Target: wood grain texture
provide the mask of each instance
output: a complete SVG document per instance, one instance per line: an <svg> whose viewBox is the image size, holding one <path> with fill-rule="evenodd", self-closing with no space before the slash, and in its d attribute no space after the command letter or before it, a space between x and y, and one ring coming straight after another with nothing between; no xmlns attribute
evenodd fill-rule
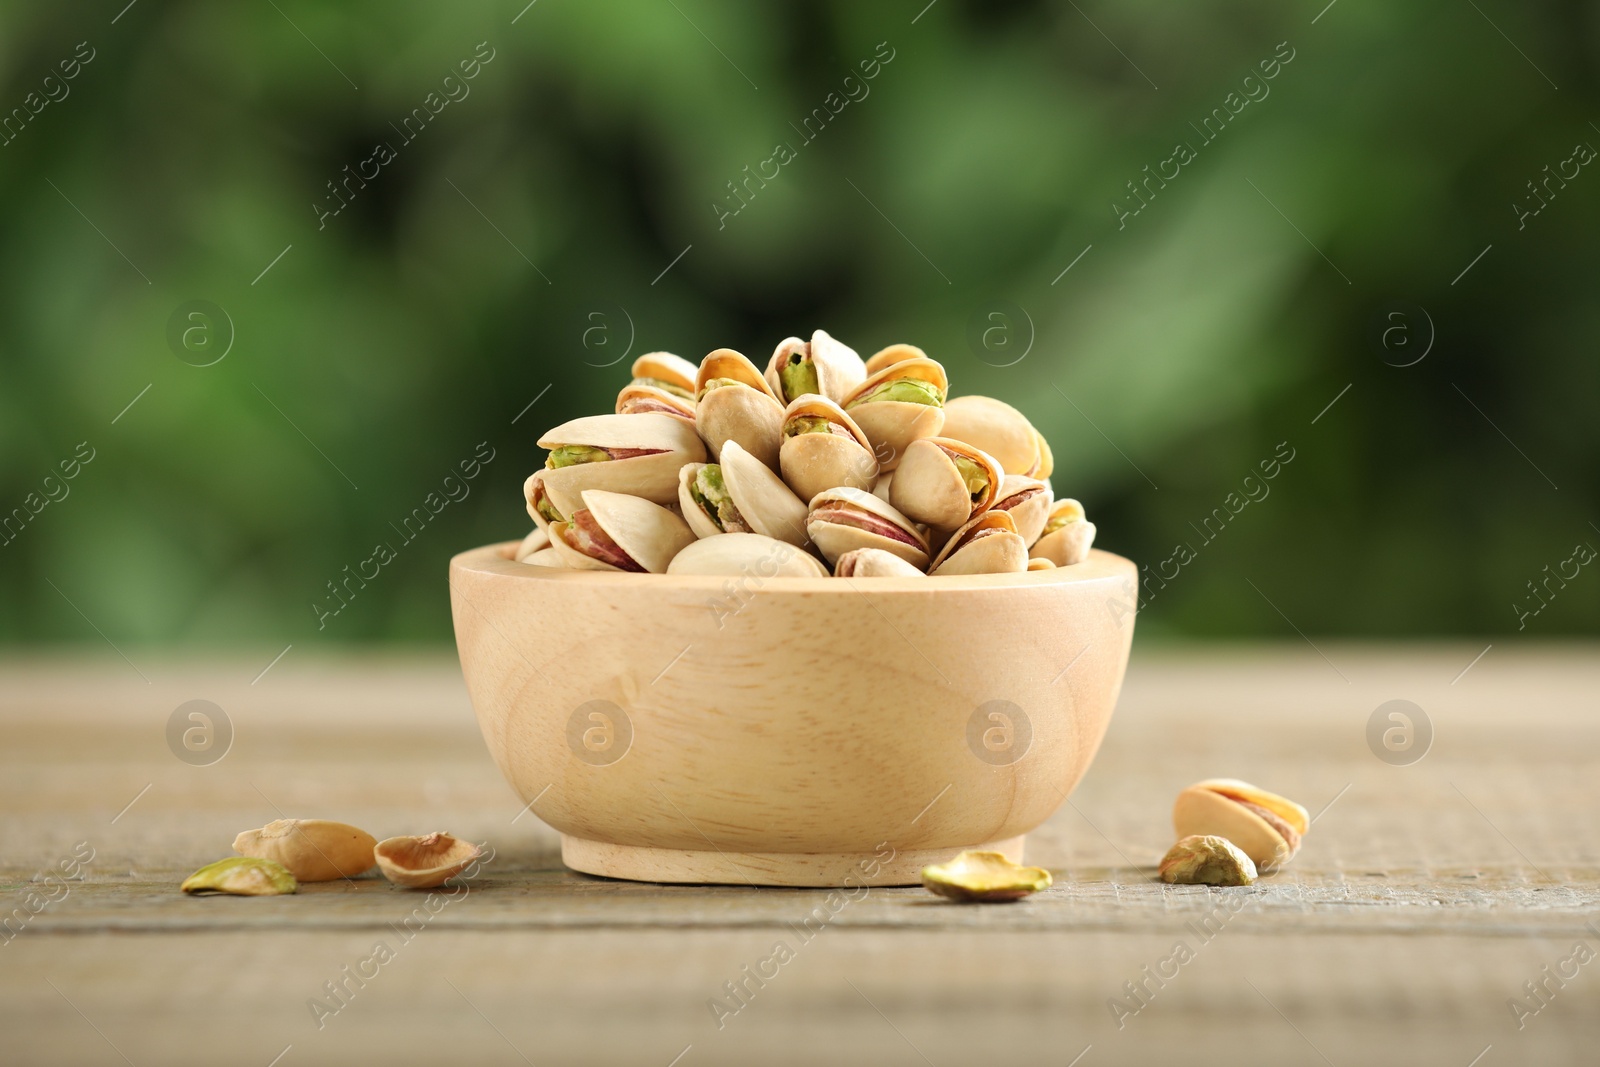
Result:
<svg viewBox="0 0 1600 1067"><path fill-rule="evenodd" d="M869 888L848 899L823 890L616 883L563 870L557 836L507 788L481 740L452 656L316 657L297 647L252 686L276 648L249 662L164 662L127 648L149 685L120 659L33 658L0 662L0 897L10 911L53 898L0 939L0 1014L6 1063L146 1064L420 1062L693 1064L846 1062L955 1065L1021 1056L1050 1065L1217 1061L1231 1047L1260 1062L1466 1064L1590 1063L1600 1034L1600 960L1561 971L1580 942L1600 952L1599 657L1594 646L1495 648L1457 679L1482 645L1380 651L1320 643L1319 647L1135 650L1121 704L1094 765L1068 803L1028 838L1029 860L1053 869L1056 886L1021 905L963 908L913 889ZM183 874L226 853L235 832L283 815L340 818L380 836L443 829L492 844L497 854L483 875L443 903L366 878L309 886L292 898L191 899L175 891ZM1153 880L1177 790L1197 779L1229 774L1299 799L1317 818L1301 852L1283 873L1241 891L1167 886ZM223 706L237 731L231 752L211 767L186 766L169 753L162 731L173 708L199 696ZM1433 749L1413 766L1385 765L1366 746L1371 711L1396 696L1417 702L1434 725ZM44 876L81 841L95 850L79 881L51 882ZM382 941L392 956L365 980L358 969ZM780 940L790 956L761 978ZM342 1002L328 998L326 982L344 982Z"/></svg>

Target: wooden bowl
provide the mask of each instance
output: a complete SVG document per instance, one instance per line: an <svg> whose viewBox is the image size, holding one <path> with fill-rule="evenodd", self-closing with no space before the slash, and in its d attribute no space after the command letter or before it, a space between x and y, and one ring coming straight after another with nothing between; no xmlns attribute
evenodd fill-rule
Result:
<svg viewBox="0 0 1600 1067"><path fill-rule="evenodd" d="M1064 803L1097 752L1119 693L1132 639L1137 573L1131 561L1098 550L1077 566L1018 574L912 578L728 578L592 572L535 567L510 561L510 542L460 553L450 567L454 627L466 681L487 746L509 782L536 815L561 833L563 862L581 872L642 881L813 886L916 884L922 867L970 848L996 849L1020 861L1024 836Z"/></svg>

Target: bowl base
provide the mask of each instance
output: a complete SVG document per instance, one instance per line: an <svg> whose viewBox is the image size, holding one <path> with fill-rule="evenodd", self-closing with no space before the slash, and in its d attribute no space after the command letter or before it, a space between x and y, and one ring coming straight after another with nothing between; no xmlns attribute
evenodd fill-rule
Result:
<svg viewBox="0 0 1600 1067"><path fill-rule="evenodd" d="M754 885L801 887L907 886L920 884L922 867L951 860L962 848L895 850L885 843L877 852L845 853L797 853L682 850L605 843L562 834L562 861L570 868L585 873L626 880L669 883ZM1015 862L1022 862L1024 835L1003 840L970 845L966 848L999 851Z"/></svg>

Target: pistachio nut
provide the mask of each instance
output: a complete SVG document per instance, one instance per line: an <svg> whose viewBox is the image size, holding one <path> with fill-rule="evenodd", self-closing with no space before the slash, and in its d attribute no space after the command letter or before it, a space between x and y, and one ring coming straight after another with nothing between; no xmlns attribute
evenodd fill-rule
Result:
<svg viewBox="0 0 1600 1067"><path fill-rule="evenodd" d="M665 572L672 575L716 575L734 577L746 576L758 586L767 577L828 577L828 571L809 553L791 543L755 533L725 533L699 539L678 552Z"/></svg>
<svg viewBox="0 0 1600 1067"><path fill-rule="evenodd" d="M1056 569L1054 563L1048 559L1040 557L1030 557L1027 564L1027 571L1036 571Z"/></svg>
<svg viewBox="0 0 1600 1067"><path fill-rule="evenodd" d="M1243 886L1252 884L1257 878L1257 869L1251 858L1225 837L1194 834L1180 838L1160 861L1159 874L1161 881L1172 884L1201 884L1219 886Z"/></svg>
<svg viewBox="0 0 1600 1067"><path fill-rule="evenodd" d="M787 338L777 346L764 376L779 402L788 405L804 394L818 394L838 402L865 379L866 371L861 356L819 328L808 342L796 337Z"/></svg>
<svg viewBox="0 0 1600 1067"><path fill-rule="evenodd" d="M213 893L253 896L292 894L297 891L298 885L296 878L285 866L275 861L259 857L235 856L214 862L195 871L181 885L181 891L188 894Z"/></svg>
<svg viewBox="0 0 1600 1067"><path fill-rule="evenodd" d="M694 401L640 380L634 380L619 391L615 406L616 414L631 414L654 413L665 414L693 424L695 415Z"/></svg>
<svg viewBox="0 0 1600 1067"><path fill-rule="evenodd" d="M745 450L737 441L729 440L723 447L720 464L686 464L680 472L679 507L694 534L703 538L725 533L753 532L803 547L808 541L805 526L807 507L776 474Z"/></svg>
<svg viewBox="0 0 1600 1067"><path fill-rule="evenodd" d="M929 560L928 545L923 535L911 521L888 503L861 489L838 487L820 492L812 498L807 523L807 531L812 541L831 565L846 553L857 548L878 548L887 551L919 569L926 567Z"/></svg>
<svg viewBox="0 0 1600 1067"><path fill-rule="evenodd" d="M284 865L299 881L312 882L354 877L373 867L373 837L356 827L328 820L278 819L259 829L240 832L233 843L234 850L243 856L268 859Z"/></svg>
<svg viewBox="0 0 1600 1067"><path fill-rule="evenodd" d="M991 506L1005 476L997 461L976 447L950 438L926 437L912 442L905 450L889 495L889 502L914 521L940 529L954 529Z"/></svg>
<svg viewBox="0 0 1600 1067"><path fill-rule="evenodd" d="M1051 874L1043 868L1023 866L996 851L973 850L963 852L947 863L925 867L921 873L922 884L929 891L960 902L1005 902L1018 900L1053 884Z"/></svg>
<svg viewBox="0 0 1600 1067"><path fill-rule="evenodd" d="M841 406L852 417L868 439L881 467L886 470L896 469L909 443L917 439L938 435L944 423L944 406L949 383L943 367L932 359L912 357L889 363L873 374L845 398Z"/></svg>
<svg viewBox="0 0 1600 1067"><path fill-rule="evenodd" d="M663 573L675 554L696 539L694 533L683 519L668 509L643 498L589 488L583 492L582 507L574 512L571 520L550 526L552 546L568 568L587 570Z"/></svg>
<svg viewBox="0 0 1600 1067"><path fill-rule="evenodd" d="M877 548L861 548L848 551L840 555L835 565L834 576L844 578L879 577L925 577L923 572L893 553Z"/></svg>
<svg viewBox="0 0 1600 1067"><path fill-rule="evenodd" d="M523 562L530 556L540 551L547 550L550 545L550 539L546 528L542 526L536 526L512 552L511 558L516 561Z"/></svg>
<svg viewBox="0 0 1600 1067"><path fill-rule="evenodd" d="M696 425L712 456L720 460L723 443L736 439L745 449L770 468L777 470L783 406L762 374L744 355L730 349L717 349L707 355L701 363L697 377Z"/></svg>
<svg viewBox="0 0 1600 1067"><path fill-rule="evenodd" d="M875 374L891 364L912 359L928 359L925 351L918 346L901 343L896 343L881 349L867 360L865 369L868 376Z"/></svg>
<svg viewBox="0 0 1600 1067"><path fill-rule="evenodd" d="M1047 481L1020 475L1006 475L991 507L995 510L1003 510L1011 515L1024 542L1031 547L1041 536L1054 503L1053 494Z"/></svg>
<svg viewBox="0 0 1600 1067"><path fill-rule="evenodd" d="M555 522L565 521L565 517L555 505L545 488L544 477L547 471L543 467L529 476L524 482L524 495L528 513L538 528L548 532L548 527Z"/></svg>
<svg viewBox="0 0 1600 1067"><path fill-rule="evenodd" d="M1096 526L1086 519L1082 505L1076 499L1064 498L1054 502L1041 534L1030 550L1031 555L1048 559L1058 566L1064 567L1081 563L1087 558L1096 533Z"/></svg>
<svg viewBox="0 0 1600 1067"><path fill-rule="evenodd" d="M555 427L539 439L538 446L552 450L536 484L531 477L524 488L534 520L548 525L564 519L582 507L582 491L596 489L642 497L659 504L676 502L678 470L684 463L705 461L705 446L693 427L676 417L659 413L586 416Z"/></svg>
<svg viewBox="0 0 1600 1067"><path fill-rule="evenodd" d="M939 551L929 570L931 576L996 573L1020 573L1027 569L1027 548L1008 512L990 510L980 514L954 532Z"/></svg>
<svg viewBox="0 0 1600 1067"><path fill-rule="evenodd" d="M1300 804L1236 779L1213 779L1197 783L1180 792L1173 810L1174 829L1180 838L1196 835L1211 835L1224 837L1237 846L1263 871L1270 871L1288 861L1298 850L1303 836L1309 828L1309 815Z"/></svg>
<svg viewBox="0 0 1600 1067"><path fill-rule="evenodd" d="M856 422L834 401L820 395L804 395L791 402L783 413L782 440L779 452L780 468L784 479L802 501L810 501L818 492L841 486L871 490L878 476L878 463L868 439Z"/></svg>
<svg viewBox="0 0 1600 1067"><path fill-rule="evenodd" d="M983 450L1000 462L1007 474L1018 474L1041 478L1047 476L1040 473L1045 463L1040 446L1041 437L1028 419L1014 407L996 399L984 396L970 395L950 399L945 406L945 420L941 435L964 441Z"/></svg>
<svg viewBox="0 0 1600 1067"><path fill-rule="evenodd" d="M484 854L477 845L442 832L435 832L424 836L404 836L388 838L375 846L375 857L380 870L391 883L409 888L432 888L441 885L448 879L462 872Z"/></svg>
<svg viewBox="0 0 1600 1067"><path fill-rule="evenodd" d="M698 368L690 361L669 352L660 351L643 354L634 361L631 371L633 384L657 389L692 403L695 398Z"/></svg>

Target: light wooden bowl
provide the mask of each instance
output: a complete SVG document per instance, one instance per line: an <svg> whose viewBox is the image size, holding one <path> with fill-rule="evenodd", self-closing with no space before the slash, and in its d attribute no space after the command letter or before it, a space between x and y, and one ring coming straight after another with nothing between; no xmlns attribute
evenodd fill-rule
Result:
<svg viewBox="0 0 1600 1067"><path fill-rule="evenodd" d="M969 848L993 848L1021 860L1024 836L1064 803L1097 752L1119 693L1132 638L1137 572L1131 561L1099 550L1075 567L1018 574L919 578L721 578L588 572L527 566L509 560L510 543L477 548L452 559L450 575L455 632L466 681L487 746L509 782L536 815L561 833L563 861L581 872L643 881L811 886L916 884L922 867Z"/></svg>

